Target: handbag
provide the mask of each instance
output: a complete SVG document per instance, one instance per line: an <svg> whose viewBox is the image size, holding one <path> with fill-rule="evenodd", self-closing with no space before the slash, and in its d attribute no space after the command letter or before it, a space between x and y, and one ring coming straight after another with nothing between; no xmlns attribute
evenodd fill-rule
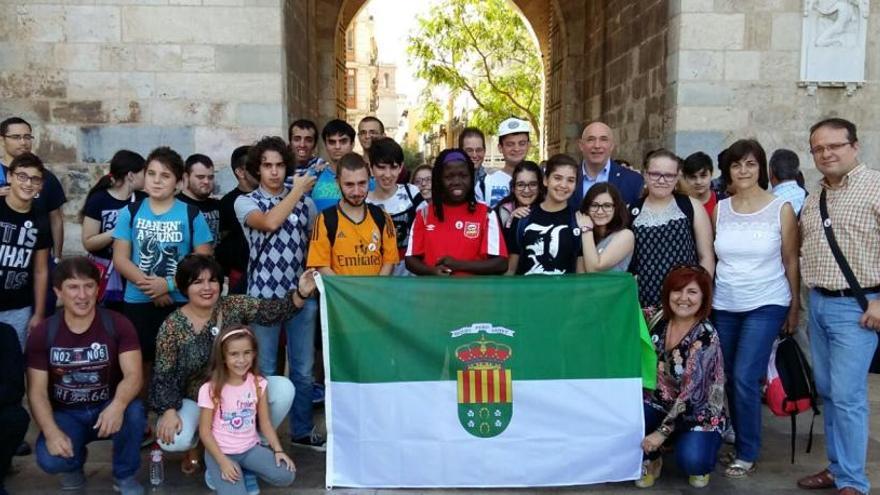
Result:
<svg viewBox="0 0 880 495"><path fill-rule="evenodd" d="M863 311L867 311L868 307L868 301L856 277L836 240L828 213L826 195L826 190L823 188L820 194L819 205L820 215L825 235L831 251L853 294ZM870 373L880 374L880 346L878 346L869 369Z"/></svg>

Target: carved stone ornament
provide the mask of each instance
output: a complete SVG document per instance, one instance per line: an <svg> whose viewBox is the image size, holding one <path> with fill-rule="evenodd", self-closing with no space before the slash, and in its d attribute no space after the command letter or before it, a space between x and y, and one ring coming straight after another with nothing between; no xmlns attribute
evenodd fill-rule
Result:
<svg viewBox="0 0 880 495"><path fill-rule="evenodd" d="M807 88L809 94L814 94L817 87L838 87L845 88L848 95L852 95L858 87L863 85L865 78L865 67L866 45L869 15L869 0L804 0L801 51L801 85Z"/></svg>

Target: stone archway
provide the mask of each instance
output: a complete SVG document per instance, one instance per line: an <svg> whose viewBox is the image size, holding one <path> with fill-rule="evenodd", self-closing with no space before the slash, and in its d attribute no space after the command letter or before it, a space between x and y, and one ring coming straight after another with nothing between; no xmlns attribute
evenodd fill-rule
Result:
<svg viewBox="0 0 880 495"><path fill-rule="evenodd" d="M545 72L544 119L543 133L546 151L552 153L566 149L564 128L566 122L576 119L575 115L564 115L576 109L565 101L578 101L577 86L564 83L571 77L566 77L565 28L560 20L562 14L558 0L511 0L512 6L518 9L535 35L541 55ZM334 118L344 118L346 110L345 99L345 32L350 23L368 0L319 0L316 11L316 41L319 47L316 63L321 81L317 98L319 118L322 122ZM335 20L330 27L331 18Z"/></svg>

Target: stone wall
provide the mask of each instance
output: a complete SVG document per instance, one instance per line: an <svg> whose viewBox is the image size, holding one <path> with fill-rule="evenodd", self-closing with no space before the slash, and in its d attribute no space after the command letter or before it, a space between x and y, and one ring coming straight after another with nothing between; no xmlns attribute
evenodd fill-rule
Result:
<svg viewBox="0 0 880 495"><path fill-rule="evenodd" d="M117 149L125 147L145 154L158 145L169 145L185 156L197 150L212 157L219 166L226 167L233 148L265 134L278 134L284 122L285 85L280 0L102 0L99 6L85 0L33 0L0 3L0 117L20 115L34 124L36 152L57 172L71 200L64 209L70 219L80 207L83 195ZM66 244L70 250L81 249L77 238Z"/></svg>
<svg viewBox="0 0 880 495"><path fill-rule="evenodd" d="M586 95L582 124L592 120L602 120L615 129L617 145L615 156L638 163L645 152L662 144L671 130L666 112L667 89L666 70L667 55L668 0L604 0L587 3L582 37L576 36L584 45L585 62L582 66L583 88L582 94Z"/></svg>
<svg viewBox="0 0 880 495"><path fill-rule="evenodd" d="M854 121L859 128L863 158L876 167L880 152L877 147L880 137L880 60L876 57L880 36L876 7L869 20L866 77L866 85L850 97L840 88L819 88L815 96L808 95L807 90L799 87L802 21L802 2L798 0L779 1L678 0L670 2L670 30L669 83L671 91L670 112L674 117L675 133L668 142L681 156L700 149L714 156L737 138L756 137L770 153L781 146L798 152L807 180L813 184L818 177L808 152L808 129L811 124L827 116L840 116Z"/></svg>

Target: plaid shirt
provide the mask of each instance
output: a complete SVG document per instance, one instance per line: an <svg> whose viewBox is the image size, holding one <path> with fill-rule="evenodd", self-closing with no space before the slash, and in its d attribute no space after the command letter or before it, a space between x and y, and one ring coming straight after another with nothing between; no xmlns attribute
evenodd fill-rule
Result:
<svg viewBox="0 0 880 495"><path fill-rule="evenodd" d="M880 172L870 169L864 164L860 164L846 175L838 187L832 189L823 178L819 185L826 190L829 215L835 237L861 286L866 288L880 285L880 201ZM810 287L819 287L831 290L841 290L849 287L833 256L825 236L819 210L819 194L811 194L807 199L802 210L800 222L802 242L801 247L801 272L805 282Z"/></svg>

